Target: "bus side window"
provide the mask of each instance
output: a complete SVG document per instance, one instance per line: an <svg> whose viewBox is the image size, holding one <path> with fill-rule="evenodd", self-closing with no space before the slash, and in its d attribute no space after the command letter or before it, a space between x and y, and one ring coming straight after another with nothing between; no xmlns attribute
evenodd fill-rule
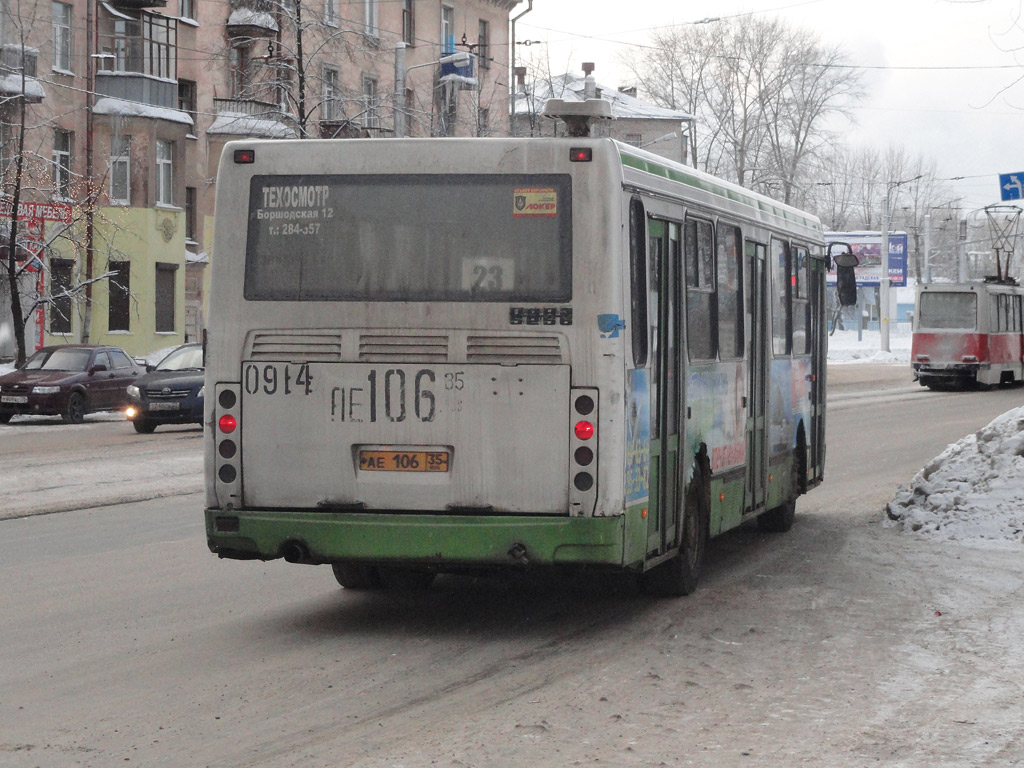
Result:
<svg viewBox="0 0 1024 768"><path fill-rule="evenodd" d="M686 289L687 344L690 360L710 360L715 358L717 353L717 309L714 258L714 232L711 222L687 218L684 250Z"/></svg>
<svg viewBox="0 0 1024 768"><path fill-rule="evenodd" d="M809 300L809 260L807 248L800 246L792 246L792 257L793 273L790 280L792 307L791 317L792 327L792 350L794 354L808 354L811 350L810 320L811 316Z"/></svg>
<svg viewBox="0 0 1024 768"><path fill-rule="evenodd" d="M774 237L771 240L771 313L773 352L776 356L788 355L792 352L791 295L791 274L790 251L788 242Z"/></svg>
<svg viewBox="0 0 1024 768"><path fill-rule="evenodd" d="M631 336L634 367L640 368L646 365L648 358L648 327L647 278L646 215L642 201L635 197L630 200L629 215L629 248L631 292Z"/></svg>
<svg viewBox="0 0 1024 768"><path fill-rule="evenodd" d="M736 226L719 224L718 235L717 289L718 295L719 350L721 359L737 359L743 355L744 343L743 265L740 230Z"/></svg>

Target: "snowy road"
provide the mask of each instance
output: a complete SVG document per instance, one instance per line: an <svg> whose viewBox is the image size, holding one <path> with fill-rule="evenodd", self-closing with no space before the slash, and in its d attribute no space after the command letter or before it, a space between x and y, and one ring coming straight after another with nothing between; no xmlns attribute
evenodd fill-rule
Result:
<svg viewBox="0 0 1024 768"><path fill-rule="evenodd" d="M894 490L947 445L1020 403L1021 390L970 394L953 401L930 399L911 387L893 403L878 385L830 412L826 484L801 501L796 527L787 535L766 536L744 528L714 541L705 582L691 598L660 601L639 596L620 581L559 582L547 576L525 582L443 577L427 595L355 594L339 590L326 568L218 561L205 550L199 494L0 522L0 765L9 768L119 765L336 768L571 766L877 766L965 768L1024 765L1024 653L1024 563L1018 553L929 540L883 526L883 511ZM198 454L198 432L137 437L125 425L100 423L94 432L128 430L107 456L112 485L140 488L162 453ZM12 446L8 430L0 441L0 472L41 463ZM87 430L81 456L100 453Z"/></svg>

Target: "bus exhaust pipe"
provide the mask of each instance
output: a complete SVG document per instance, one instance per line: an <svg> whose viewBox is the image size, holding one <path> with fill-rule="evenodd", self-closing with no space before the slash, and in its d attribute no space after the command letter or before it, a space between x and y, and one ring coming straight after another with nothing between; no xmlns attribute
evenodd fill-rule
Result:
<svg viewBox="0 0 1024 768"><path fill-rule="evenodd" d="M294 564L309 564L313 562L307 546L303 543L298 541L289 541L284 544L282 548L282 555L286 562Z"/></svg>

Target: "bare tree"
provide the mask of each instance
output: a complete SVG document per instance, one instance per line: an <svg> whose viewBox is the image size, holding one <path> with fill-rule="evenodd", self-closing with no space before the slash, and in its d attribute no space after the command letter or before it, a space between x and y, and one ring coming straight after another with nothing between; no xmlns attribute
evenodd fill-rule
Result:
<svg viewBox="0 0 1024 768"><path fill-rule="evenodd" d="M653 35L651 47L627 62L644 92L660 105L686 109L698 117L698 165L706 170L791 201L814 167L816 157L825 153L831 137L824 124L835 114L846 114L862 95L859 71L848 64L840 48L823 46L810 32L791 29L779 20L768 20L747 16L714 24L673 28Z"/></svg>

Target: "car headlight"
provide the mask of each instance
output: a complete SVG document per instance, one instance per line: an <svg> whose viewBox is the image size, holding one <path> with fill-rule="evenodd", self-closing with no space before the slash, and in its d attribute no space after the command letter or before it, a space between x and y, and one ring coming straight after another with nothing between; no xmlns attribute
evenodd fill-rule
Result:
<svg viewBox="0 0 1024 768"><path fill-rule="evenodd" d="M60 392L60 386L34 386L32 392L34 394L44 395L51 394L56 394Z"/></svg>
<svg viewBox="0 0 1024 768"><path fill-rule="evenodd" d="M204 398L205 394L205 385L200 388L200 389L197 396L199 398Z"/></svg>
<svg viewBox="0 0 1024 768"><path fill-rule="evenodd" d="M141 392L138 386L132 385L127 386L127 394L131 397L141 399Z"/></svg>

